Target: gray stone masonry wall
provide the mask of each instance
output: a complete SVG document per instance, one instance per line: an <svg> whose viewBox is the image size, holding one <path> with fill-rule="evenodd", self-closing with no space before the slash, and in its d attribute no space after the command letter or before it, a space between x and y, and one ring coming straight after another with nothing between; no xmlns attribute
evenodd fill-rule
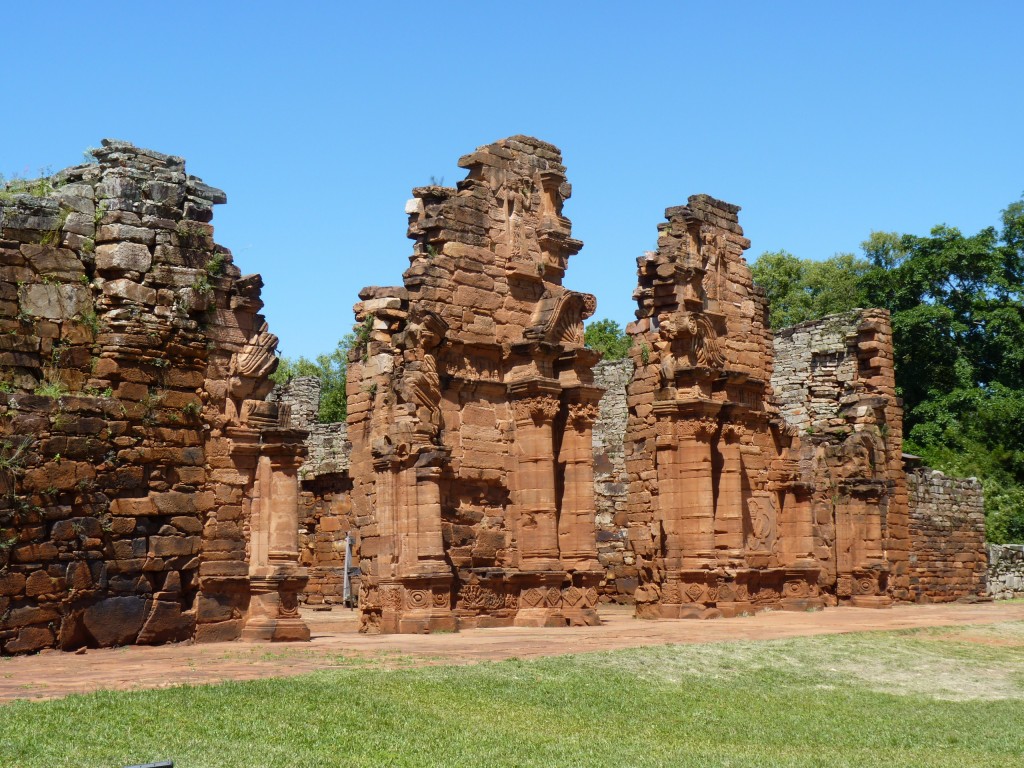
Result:
<svg viewBox="0 0 1024 768"><path fill-rule="evenodd" d="M910 508L911 551L910 556L911 591L919 601L943 602L986 595L986 560L983 495L981 483L974 478L953 478L928 468L917 468L907 473Z"/></svg>
<svg viewBox="0 0 1024 768"><path fill-rule="evenodd" d="M989 559L987 593L995 599L1006 599L1020 597L1024 597L1024 544L1001 545L989 544L987 548Z"/></svg>
<svg viewBox="0 0 1024 768"><path fill-rule="evenodd" d="M295 377L285 385L276 387L269 398L290 405L292 426L307 430L309 434L306 443L309 457L299 469L300 487L300 562L309 569L309 582L300 599L309 605L340 604L343 599L345 540L347 533L358 530L351 516L351 480L349 474L349 446L346 423L318 423L318 417L321 382L317 377ZM355 567L359 564L357 543L353 553Z"/></svg>
<svg viewBox="0 0 1024 768"><path fill-rule="evenodd" d="M593 447L598 559L607 572L599 590L603 599L624 602L630 601L638 582L635 558L628 545L626 501L628 485L625 463L624 440L628 414L626 398L626 387L633 374L633 361L629 358L616 361L601 361L594 369L595 385L605 390L600 402L599 416L593 428Z"/></svg>
<svg viewBox="0 0 1024 768"><path fill-rule="evenodd" d="M321 384L318 378L310 376L292 378L286 385L276 387L267 400L282 402L291 406L291 423L293 428L309 430L307 442L308 456L300 471L300 479L312 480L320 476L348 472L349 466L349 449L346 423L318 423L318 415Z"/></svg>

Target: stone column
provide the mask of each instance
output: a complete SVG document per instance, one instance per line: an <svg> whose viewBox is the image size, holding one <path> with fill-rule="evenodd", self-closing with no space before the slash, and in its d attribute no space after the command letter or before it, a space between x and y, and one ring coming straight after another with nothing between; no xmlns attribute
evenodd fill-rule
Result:
<svg viewBox="0 0 1024 768"><path fill-rule="evenodd" d="M859 607L887 608L891 606L893 600L886 594L889 566L884 549L882 517L882 501L879 494L863 498L852 498L856 503L856 520L853 526L858 535L857 540L852 548L852 577L853 595L850 603Z"/></svg>
<svg viewBox="0 0 1024 768"><path fill-rule="evenodd" d="M456 629L454 617L450 614L451 571L445 559L441 534L441 505L439 483L441 468L436 466L418 467L408 458L400 468L394 467L395 459L377 461L377 511L381 540L376 583L379 587L381 613L379 631L390 633L418 633L437 630L452 631Z"/></svg>
<svg viewBox="0 0 1024 768"><path fill-rule="evenodd" d="M597 559L593 462L592 429L599 412L596 402L588 399L568 404L568 417L562 437L559 460L564 468L562 507L558 522L561 563L572 582L562 592L562 614L571 625L595 625L599 623L597 612L597 587L603 575Z"/></svg>
<svg viewBox="0 0 1024 768"><path fill-rule="evenodd" d="M517 538L521 554L520 568L525 571L543 571L560 570L553 439L553 421L559 410L559 402L553 395L538 395L515 401L516 437L517 466L515 499L517 524Z"/></svg>
<svg viewBox="0 0 1024 768"><path fill-rule="evenodd" d="M742 565L744 542L743 522L745 502L743 484L743 470L740 446L742 428L734 423L723 426L719 448L723 461L723 465L719 481L719 489L715 514L715 544L721 560L729 564Z"/></svg>
<svg viewBox="0 0 1024 768"><path fill-rule="evenodd" d="M442 469L438 466L412 466L402 470L398 477L400 491L399 506L396 510L402 532L399 565L399 577L403 597L396 631L404 633L416 633L432 631L453 631L458 627L450 609L453 574L444 556L441 526L441 500L439 483Z"/></svg>
<svg viewBox="0 0 1024 768"><path fill-rule="evenodd" d="M681 523L682 551L682 569L699 569L716 564L714 518L714 496L712 478L711 441L716 429L716 424L711 418L685 419L679 422L679 473L678 477L680 506L677 512Z"/></svg>
<svg viewBox="0 0 1024 768"><path fill-rule="evenodd" d="M514 622L518 626L564 625L566 620L560 616L561 592L565 578L559 559L559 550L553 434L553 423L561 404L553 392L542 391L530 393L512 402L516 424L515 448L517 459L514 498L517 539L520 551L519 573L514 576L516 589L519 593L519 606Z"/></svg>
<svg viewBox="0 0 1024 768"><path fill-rule="evenodd" d="M589 402L578 402L569 404L569 413L562 439L559 460L564 467L564 475L562 508L558 523L559 548L563 567L568 571L596 569L597 565L596 539L594 519L595 509L592 434L593 424L599 414L597 404Z"/></svg>
<svg viewBox="0 0 1024 768"><path fill-rule="evenodd" d="M298 593L305 587L308 572L298 564L298 467L304 457L293 445L286 445L284 440L301 440L305 433L288 430L266 430L257 467L251 522L250 589L251 595L247 619L242 634L243 639L279 641L309 640L310 632L298 612Z"/></svg>

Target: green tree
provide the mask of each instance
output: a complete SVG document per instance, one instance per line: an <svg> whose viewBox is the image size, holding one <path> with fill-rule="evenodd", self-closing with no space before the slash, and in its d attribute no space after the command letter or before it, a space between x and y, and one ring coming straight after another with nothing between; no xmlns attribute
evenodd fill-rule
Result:
<svg viewBox="0 0 1024 768"><path fill-rule="evenodd" d="M300 376L314 376L320 379L321 389L318 418L319 422L326 423L345 421L347 414L346 388L348 356L349 350L355 342L355 334L351 333L341 339L332 353L318 355L314 361L301 356L297 359L282 357L276 370L271 377L278 384L285 384L293 378Z"/></svg>
<svg viewBox="0 0 1024 768"><path fill-rule="evenodd" d="M605 360L617 360L625 358L628 354L632 343L631 339L616 321L608 319L601 319L587 324L585 331L585 345L590 348L602 353Z"/></svg>
<svg viewBox="0 0 1024 768"><path fill-rule="evenodd" d="M871 262L843 252L823 261L801 259L783 250L776 252L766 252L758 258L751 268L755 282L765 289L770 309L770 326L777 329L863 306L866 298L861 283L863 277L871 268Z"/></svg>

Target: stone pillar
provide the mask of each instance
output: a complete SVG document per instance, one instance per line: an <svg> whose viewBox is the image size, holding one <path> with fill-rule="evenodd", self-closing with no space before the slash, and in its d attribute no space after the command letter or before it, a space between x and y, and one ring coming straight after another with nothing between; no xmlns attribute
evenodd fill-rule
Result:
<svg viewBox="0 0 1024 768"><path fill-rule="evenodd" d="M720 478L715 517L715 543L720 560L728 564L742 565L744 542L743 519L745 502L743 484L743 470L740 443L742 428L734 424L723 426L719 447L723 462Z"/></svg>
<svg viewBox="0 0 1024 768"><path fill-rule="evenodd" d="M595 392L593 398L569 403L568 416L562 438L559 460L564 468L562 506L559 518L559 540L562 569L567 572L571 582L562 592L562 614L570 625L597 625L597 587L603 575L597 559L592 438L593 425L598 415L597 399L600 395Z"/></svg>
<svg viewBox="0 0 1024 768"><path fill-rule="evenodd" d="M858 539L854 547L853 570L853 593L851 604L858 607L886 608L892 606L892 599L887 595L888 587L889 566L884 549L881 499L876 497L854 499L859 512L857 523Z"/></svg>
<svg viewBox="0 0 1024 768"><path fill-rule="evenodd" d="M517 468L515 498L518 543L521 551L520 568L525 571L545 571L560 569L553 441L553 421L559 410L559 401L553 395L539 395L518 400L513 403L516 422L516 442Z"/></svg>
<svg viewBox="0 0 1024 768"><path fill-rule="evenodd" d="M561 407L556 395L550 392L531 393L512 402L516 424L515 447L517 459L514 499L517 539L520 550L519 573L514 575L519 594L519 606L514 622L518 626L544 626L565 625L565 620L560 616L561 590L565 577L559 558L559 550L553 434L553 422Z"/></svg>
<svg viewBox="0 0 1024 768"><path fill-rule="evenodd" d="M402 530L399 570L403 596L397 632L414 633L433 631L453 631L457 629L455 618L451 613L452 572L444 557L441 527L441 499L439 485L441 466L412 467L402 470L399 476L399 486L403 492L397 512Z"/></svg>
<svg viewBox="0 0 1024 768"><path fill-rule="evenodd" d="M559 460L564 467L564 477L562 507L558 523L559 546L562 563L566 570L594 570L597 566L596 539L594 522L595 508L592 438L593 424L598 414L597 404L590 402L577 402L569 404L569 413L562 439Z"/></svg>
<svg viewBox="0 0 1024 768"><path fill-rule="evenodd" d="M416 467L407 459L408 466L395 470L391 461L377 461L377 514L381 529L381 553L378 559L378 579L381 615L378 630L391 633L419 633L431 631L454 631L456 627L450 608L452 573L445 560L441 533L440 494L438 483L442 468L436 466Z"/></svg>
<svg viewBox="0 0 1024 768"><path fill-rule="evenodd" d="M304 456L291 445L285 445L284 441L290 439L301 440L305 433L289 430L266 430L257 469L251 520L250 589L251 594L248 614L242 637L248 640L292 641L309 639L311 633L298 613L298 593L306 586L307 570L298 565L298 467Z"/></svg>
<svg viewBox="0 0 1024 768"><path fill-rule="evenodd" d="M716 564L714 518L714 497L712 477L711 444L716 425L712 419L687 419L679 423L679 462L680 506L677 514L681 522L682 546L682 566L684 570L704 568Z"/></svg>

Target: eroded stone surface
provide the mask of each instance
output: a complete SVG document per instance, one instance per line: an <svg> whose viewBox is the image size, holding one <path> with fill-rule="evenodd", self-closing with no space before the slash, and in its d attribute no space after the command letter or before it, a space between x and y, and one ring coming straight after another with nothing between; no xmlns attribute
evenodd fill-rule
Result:
<svg viewBox="0 0 1024 768"><path fill-rule="evenodd" d="M637 616L647 618L710 617L750 612L767 606L801 609L823 605L819 582L820 567L814 556L812 513L792 449L796 434L778 415L771 394L772 349L763 293L755 287L742 255L749 244L737 222L738 207L701 195L691 197L687 205L666 209L667 222L659 225L658 250L638 258L637 321L627 329L634 339L632 358L637 370L628 390L629 420L626 437L626 464L630 478L629 499L630 541L638 560L641 586L636 591Z"/></svg>
<svg viewBox="0 0 1024 768"><path fill-rule="evenodd" d="M775 369L772 381L782 414L800 438L793 450L799 456L800 476L809 493L813 519L814 553L821 569L821 584L833 598L855 604L885 606L893 599L910 599L908 556L911 545L906 477L902 456L902 406L896 395L889 312L872 308L830 316L782 330L775 337Z"/></svg>
<svg viewBox="0 0 1024 768"><path fill-rule="evenodd" d="M303 432L288 429L287 409L266 402L276 343L260 314L260 276L242 276L229 251L213 241L212 205L226 200L224 194L186 173L184 160L108 139L95 153L98 163L74 167L28 186L32 193L0 197L0 452L0 643L5 654L57 647L155 643L198 637L237 638L243 624L262 627L264 637L292 638L305 629L293 606L305 574L297 564L296 469L304 452Z"/></svg>
<svg viewBox="0 0 1024 768"><path fill-rule="evenodd" d="M366 631L413 632L469 626L587 624L595 622L599 571L595 541L591 433L600 394L590 371L598 356L583 346L583 320L594 312L595 298L561 286L569 258L581 249L561 209L570 192L558 149L521 135L486 146L459 160L469 175L455 188L417 188L406 208L414 251L401 288L365 288L356 307L359 341L351 356L348 381L348 434L352 444L353 512L359 525L364 574L360 604Z"/></svg>

